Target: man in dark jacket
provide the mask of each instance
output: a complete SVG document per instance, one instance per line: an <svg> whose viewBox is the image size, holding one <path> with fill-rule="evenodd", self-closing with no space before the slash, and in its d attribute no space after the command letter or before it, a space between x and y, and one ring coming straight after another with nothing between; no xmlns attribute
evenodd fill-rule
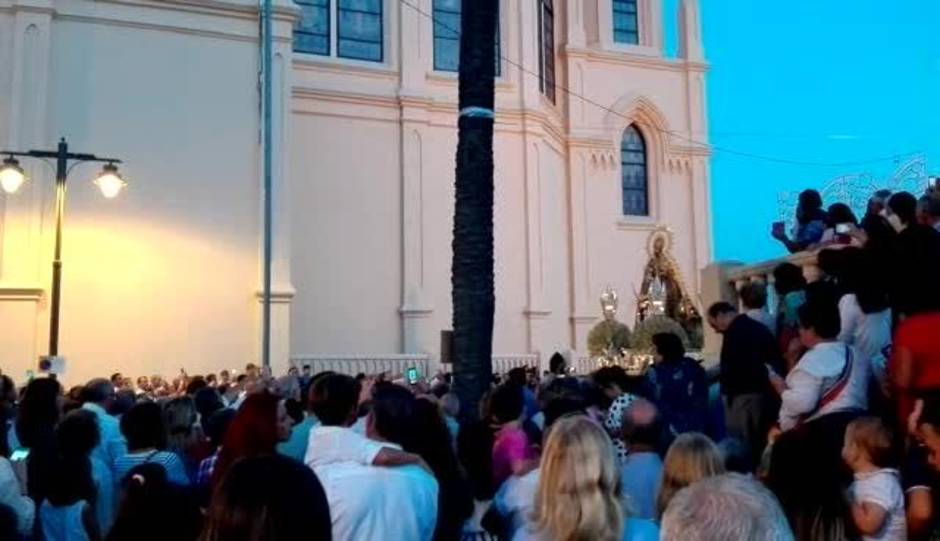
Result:
<svg viewBox="0 0 940 541"><path fill-rule="evenodd" d="M708 309L708 322L716 332L724 334L720 359L720 383L725 409L725 419L728 435L739 440L746 445L752 457L758 459L765 445L767 433L775 412L771 411L768 394L768 366L782 366L781 355L775 339L766 326L743 314L739 314L733 306L725 302L717 302Z"/></svg>

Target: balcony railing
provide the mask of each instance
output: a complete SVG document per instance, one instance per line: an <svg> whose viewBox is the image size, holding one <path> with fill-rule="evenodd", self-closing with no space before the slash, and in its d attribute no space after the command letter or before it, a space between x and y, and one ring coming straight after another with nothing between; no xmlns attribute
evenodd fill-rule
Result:
<svg viewBox="0 0 940 541"><path fill-rule="evenodd" d="M802 269L804 277L810 282L818 280L821 273L817 264L817 251L801 252L784 257L747 265L736 262L721 262L710 265L702 271L702 294L703 306L706 310L713 302L726 301L741 309L742 305L738 293L743 286L750 282L759 282L765 284L768 289L768 306L772 311L776 305L776 294L773 288L774 281L773 271L779 264L787 262L795 264ZM705 332L705 345L702 356L707 364L715 362L720 350L720 337L706 325Z"/></svg>

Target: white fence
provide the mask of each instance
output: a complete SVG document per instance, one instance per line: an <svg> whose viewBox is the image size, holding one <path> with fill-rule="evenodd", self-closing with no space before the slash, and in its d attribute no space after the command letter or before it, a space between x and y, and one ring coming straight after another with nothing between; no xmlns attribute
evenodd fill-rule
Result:
<svg viewBox="0 0 940 541"><path fill-rule="evenodd" d="M368 375L386 372L394 376L402 375L409 367L417 367L420 374L430 376L440 365L436 362L432 362L428 355L420 354L383 354L371 355L349 354L340 354L336 355L296 355L291 358L292 365L299 368L309 364L313 373L329 371L351 375L364 374ZM540 358L538 354L499 354L492 357L492 369L494 373L504 374L514 367L540 367ZM450 367L445 367L445 371L450 371Z"/></svg>
<svg viewBox="0 0 940 541"><path fill-rule="evenodd" d="M415 354L343 355L298 355L291 358L292 365L298 367L309 365L313 374L325 371L331 371L354 376L361 373L369 375L387 372L396 377L404 373L408 368L417 367L421 374L428 375L430 367L429 355Z"/></svg>
<svg viewBox="0 0 940 541"><path fill-rule="evenodd" d="M493 373L504 374L514 368L522 367L525 368L533 367L537 369L540 367L540 358L538 354L517 354L513 355L493 355L492 362L492 369Z"/></svg>

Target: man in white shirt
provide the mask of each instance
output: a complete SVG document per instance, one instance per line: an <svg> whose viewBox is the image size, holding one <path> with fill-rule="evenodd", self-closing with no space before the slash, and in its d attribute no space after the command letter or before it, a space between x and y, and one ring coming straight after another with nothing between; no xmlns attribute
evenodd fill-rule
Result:
<svg viewBox="0 0 940 541"><path fill-rule="evenodd" d="M803 422L819 418L830 413L855 410L864 411L867 407L867 386L870 372L868 362L851 347L837 340L840 330L840 318L837 306L819 302L805 304L799 308L800 340L808 350L789 374L785 381L774 373L770 376L772 385L781 393L780 428L786 432Z"/></svg>
<svg viewBox="0 0 940 541"><path fill-rule="evenodd" d="M311 393L313 410L323 424L312 430L304 462L314 470L324 487L330 507L334 540L365 541L395 539L425 541L432 539L437 518L438 484L434 477L417 464L421 459L401 450L400 444L410 440L415 398L408 390L398 386L387 385L374 392L371 412L366 423L368 439L348 428L354 423L359 391L358 383L347 376L336 374L319 379ZM380 467L375 464L409 464L396 467Z"/></svg>

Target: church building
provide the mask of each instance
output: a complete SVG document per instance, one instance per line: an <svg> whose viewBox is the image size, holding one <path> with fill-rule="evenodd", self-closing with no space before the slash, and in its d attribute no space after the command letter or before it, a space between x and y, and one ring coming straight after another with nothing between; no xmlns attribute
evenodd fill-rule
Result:
<svg viewBox="0 0 940 541"><path fill-rule="evenodd" d="M262 224L258 12L253 0L0 0L0 142L0 150L50 149L64 136L73 150L120 158L129 186L117 199L104 200L91 185L95 166L79 166L69 173L64 245L61 345L69 382L112 371L133 375L240 368L259 357ZM677 13L663 13L662 0L501 0L497 35L495 153L496 319L493 350L502 357L538 356L544 366L555 350L583 356L589 329L601 319L600 294L609 286L620 292L620 319L632 327L651 234L660 225L672 231L672 254L690 290L700 292L699 274L712 258L704 59L698 0L681 0ZM450 270L457 118L460 0L277 0L275 11L273 362L277 373L291 360L413 354L437 362L441 331L451 327ZM46 349L52 260L54 171L39 160L23 160L29 179L15 194L0 193L0 364L18 380ZM678 55L671 59L664 50L664 20L678 20Z"/></svg>

